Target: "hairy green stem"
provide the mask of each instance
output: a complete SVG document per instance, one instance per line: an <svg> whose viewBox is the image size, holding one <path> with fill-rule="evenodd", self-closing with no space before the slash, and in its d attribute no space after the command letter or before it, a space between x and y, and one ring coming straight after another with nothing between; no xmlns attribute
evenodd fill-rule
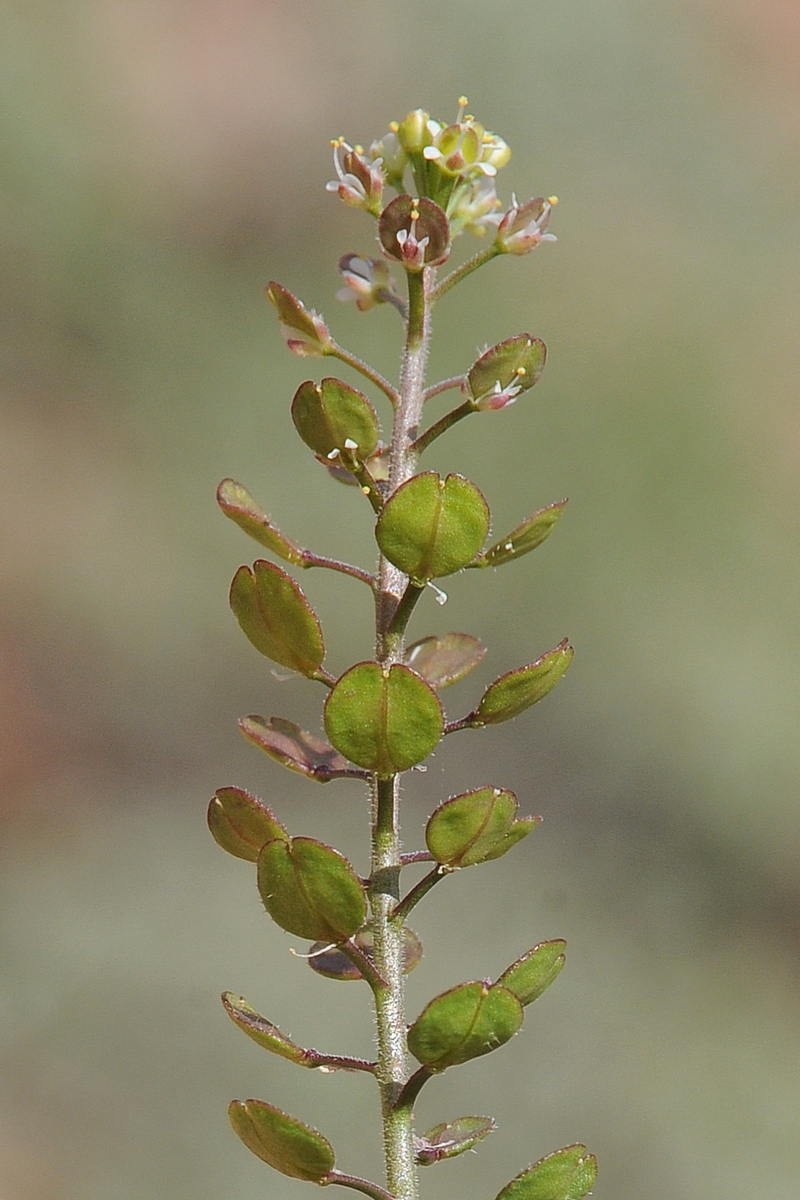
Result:
<svg viewBox="0 0 800 1200"><path fill-rule="evenodd" d="M398 395L396 389L377 371L359 358L336 343L333 343L332 347L325 351L326 356L334 357L350 366L369 380L387 396L394 406L398 401Z"/></svg>
<svg viewBox="0 0 800 1200"><path fill-rule="evenodd" d="M417 1200L418 1188L411 1106L397 1109L397 1101L408 1080L403 963L403 924L391 916L399 900L399 878L401 863L398 806L400 791L399 776L386 779L372 777L372 852L370 898L372 907L374 936L373 957L376 970L389 986L374 990L378 1048L376 1075L380 1088L387 1187L398 1200ZM421 272L408 272L408 319L389 458L389 496L414 474L417 458L414 446L424 401L424 381L430 331L427 298L435 276L429 267ZM379 594L376 609L376 657L385 668L402 659L403 635L393 636L392 624L409 580L381 554L379 565Z"/></svg>
<svg viewBox="0 0 800 1200"><path fill-rule="evenodd" d="M437 287L430 292L430 302L433 303L458 283L480 267L504 252L494 243L485 250L479 252L445 277Z"/></svg>
<svg viewBox="0 0 800 1200"><path fill-rule="evenodd" d="M437 421L423 434L416 439L413 447L416 453L420 454L437 438L458 422L476 411L475 406L468 401L466 401L459 406L444 415Z"/></svg>
<svg viewBox="0 0 800 1200"><path fill-rule="evenodd" d="M461 387L465 379L464 374L447 378L434 385L432 385L425 390L424 397L426 402L432 398L446 391Z"/></svg>
<svg viewBox="0 0 800 1200"><path fill-rule="evenodd" d="M449 871L437 864L437 866L417 883L398 904L392 912L392 919L405 921L408 915L416 905Z"/></svg>
<svg viewBox="0 0 800 1200"><path fill-rule="evenodd" d="M372 574L356 566L337 560L316 554L310 551L304 550L300 561L298 565L305 569L316 567L324 568L342 573L365 583L374 591L377 586L377 580Z"/></svg>
<svg viewBox="0 0 800 1200"><path fill-rule="evenodd" d="M396 1200L393 1196L380 1186L369 1181L334 1170L322 1181L325 1185L336 1184L357 1190L368 1196L373 1200Z"/></svg>

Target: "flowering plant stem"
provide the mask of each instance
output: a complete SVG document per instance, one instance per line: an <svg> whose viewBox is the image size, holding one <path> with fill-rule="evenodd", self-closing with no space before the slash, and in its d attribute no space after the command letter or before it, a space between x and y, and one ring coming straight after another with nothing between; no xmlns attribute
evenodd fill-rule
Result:
<svg viewBox="0 0 800 1200"><path fill-rule="evenodd" d="M322 626L301 588L283 568L263 559L238 569L231 586L230 605L245 635L263 656L327 688L323 719L328 742L283 718L243 717L241 732L275 762L320 783L346 778L368 782L371 804L370 871L363 879L336 849L307 836L292 837L268 806L241 788L220 788L209 805L208 822L215 840L233 856L256 864L258 891L271 918L290 935L314 942L306 958L314 972L335 980L367 983L373 999L378 1052L376 1062L302 1048L233 992L222 997L229 1016L251 1039L278 1057L309 1068L356 1070L377 1080L382 1118L385 1186L336 1170L334 1149L323 1135L264 1100L233 1101L228 1111L234 1131L255 1155L292 1178L356 1189L374 1200L418 1200L418 1169L462 1154L495 1129L490 1117L464 1116L415 1135L413 1106L425 1082L504 1045L521 1027L524 1009L554 981L565 961L561 938L537 944L496 979L462 983L433 998L409 1027L406 1020L404 979L423 953L406 919L438 883L464 868L498 860L537 826L539 817L519 817L516 796L488 784L441 802L425 825L426 849L401 853L400 782L403 774L421 765L447 733L509 721L544 697L565 674L574 652L566 639L536 660L497 678L467 715L447 722L438 693L479 665L486 648L470 633L431 634L407 648L405 632L429 586L441 604L446 598L433 581L473 566L503 566L542 544L564 509L564 502L540 509L493 547L483 549L491 519L480 489L461 475L417 470L419 457L465 415L504 409L536 383L544 367L545 343L521 333L485 351L467 372L425 389L433 304L455 285L499 254L524 254L546 239L551 203L535 199L499 215L493 179L510 154L504 142L465 114L462 99L456 124L447 128L417 109L366 152L338 138L333 143L337 177L327 187L376 218L384 260L346 254L339 269L361 312L391 302L404 320L405 333L398 387L332 339L324 320L277 282L267 288L289 348L300 357L334 357L352 367L391 403L392 427L388 446L381 442L378 416L369 398L342 380L304 381L292 400L292 420L302 440L338 481L355 483L372 508L379 554L377 573L305 550L280 532L242 484L226 479L217 492L222 511L274 556L298 568L324 567L369 585L375 599L374 660L356 663L337 678L326 669ZM595 1180L596 1160L579 1144L546 1155L501 1190L499 1200L582 1200ZM436 284L436 269L449 258L453 236L464 231L495 234L490 246ZM458 386L465 401L420 433L424 402ZM402 894L402 868L431 863L428 872ZM404 271L408 301L401 300L385 258ZM414 197L403 190L407 170L420 192ZM400 193L385 204L387 185Z"/></svg>

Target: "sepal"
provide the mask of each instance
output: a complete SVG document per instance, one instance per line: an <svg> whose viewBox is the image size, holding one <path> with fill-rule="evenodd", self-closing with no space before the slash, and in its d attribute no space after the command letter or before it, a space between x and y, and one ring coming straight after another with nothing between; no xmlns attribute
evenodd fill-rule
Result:
<svg viewBox="0 0 800 1200"><path fill-rule="evenodd" d="M225 787L217 790L209 805L207 816L209 829L218 845L232 855L246 861L256 862L261 849L268 841L279 839L289 842L288 833L269 808L247 791L234 787Z"/></svg>
<svg viewBox="0 0 800 1200"><path fill-rule="evenodd" d="M597 1163L594 1155L589 1154L585 1146L575 1144L549 1154L524 1171L502 1189L495 1200L580 1200L589 1193L597 1178Z"/></svg>
<svg viewBox="0 0 800 1200"><path fill-rule="evenodd" d="M278 1171L290 1177L319 1184L325 1183L335 1164L335 1154L329 1142L315 1130L266 1102L251 1099L244 1101L234 1100L229 1107L229 1118L234 1131L251 1152Z"/></svg>

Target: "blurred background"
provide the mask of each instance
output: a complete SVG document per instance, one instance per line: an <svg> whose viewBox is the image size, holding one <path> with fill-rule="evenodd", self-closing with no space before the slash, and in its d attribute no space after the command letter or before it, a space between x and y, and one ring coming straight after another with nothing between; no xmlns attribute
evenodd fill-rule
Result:
<svg viewBox="0 0 800 1200"><path fill-rule="evenodd" d="M349 780L318 789L274 765L238 737L237 715L282 715L318 732L320 691L304 681L280 682L240 634L225 602L232 571L259 551L215 510L214 487L224 475L240 479L294 539L369 566L374 559L369 508L318 470L292 429L287 405L300 380L326 371L286 354L262 289L274 277L326 315L338 339L394 374L400 323L388 308L364 315L334 301L341 252L374 253L370 221L326 194L332 136L367 143L417 104L450 121L464 91L476 116L514 147L499 193L559 195L554 245L472 276L437 312L431 379L465 370L482 346L525 329L549 343L546 375L513 409L460 424L430 452L428 466L467 473L488 495L498 537L537 507L570 496L564 521L542 550L502 570L448 580L449 604L421 603L412 633L471 630L490 647L481 670L443 696L451 717L466 712L491 678L571 637L578 654L568 677L546 702L511 725L451 738L406 789L406 848L419 846L424 818L447 795L488 782L511 788L544 825L506 860L450 879L414 915L427 955L409 982L409 1016L454 982L496 974L542 938L568 938L568 970L532 1010L515 1045L430 1083L420 1102L421 1128L467 1113L495 1115L501 1128L473 1154L424 1173L423 1195L491 1197L528 1162L578 1139L600 1156L602 1200L796 1200L800 1092L798 612L800 506L797 335L800 172L800 13L793 0L494 0L394 0L6 0L2 20L2 249L0 787L0 1195L3 1200L196 1200L300 1197L303 1185L270 1172L236 1142L224 1114L230 1097L261 1096L329 1135L343 1171L380 1176L374 1096L364 1078L308 1074L257 1050L224 1016L217 995L232 988L306 1045L369 1056L373 1042L366 993L313 975L262 912L249 867L219 852L204 829L204 808L215 787L233 782L263 795L293 832L325 838L366 866L365 798ZM314 572L302 582L322 618L334 673L371 652L366 589Z"/></svg>

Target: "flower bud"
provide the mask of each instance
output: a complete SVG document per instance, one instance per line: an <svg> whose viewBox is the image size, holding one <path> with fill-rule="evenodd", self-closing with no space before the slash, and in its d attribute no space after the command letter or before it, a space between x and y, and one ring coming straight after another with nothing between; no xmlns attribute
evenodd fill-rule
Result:
<svg viewBox="0 0 800 1200"><path fill-rule="evenodd" d="M380 217L378 231L380 242L386 256L399 262L409 271L421 271L423 267L440 265L448 258L450 251L450 228L446 215L438 205L424 197L418 199L405 194L396 198L384 210Z"/></svg>
<svg viewBox="0 0 800 1200"><path fill-rule="evenodd" d="M541 197L533 199L520 206L513 195L512 204L501 220L497 234L497 244L502 252L520 255L526 254L542 241L556 241L555 235L547 232L553 205L557 202L557 197L552 197L547 200Z"/></svg>
<svg viewBox="0 0 800 1200"><path fill-rule="evenodd" d="M326 191L336 192L342 200L350 206L362 208L376 216L380 213L384 182L384 176L381 166L380 160L368 162L359 148L352 148L342 137L332 142L335 169L337 174L337 179L327 182Z"/></svg>
<svg viewBox="0 0 800 1200"><path fill-rule="evenodd" d="M403 178L408 159L398 137L395 124L395 128L378 140L373 141L370 146L370 153L373 159L381 161L384 174L387 183L401 191L403 190Z"/></svg>
<svg viewBox="0 0 800 1200"><path fill-rule="evenodd" d="M337 299L344 301L355 299L358 310L365 312L379 304L386 302L390 295L394 295L394 287L388 264L382 260L367 258L352 253L343 256L339 262L339 269L346 286L337 293Z"/></svg>
<svg viewBox="0 0 800 1200"><path fill-rule="evenodd" d="M400 145L407 154L418 154L433 141L429 127L431 120L430 115L422 109L417 109L409 113L406 117L396 128L396 132Z"/></svg>
<svg viewBox="0 0 800 1200"><path fill-rule="evenodd" d="M492 167L497 171L506 165L511 156L511 149L505 141L498 135L485 131L482 139L481 162Z"/></svg>
<svg viewBox="0 0 800 1200"><path fill-rule="evenodd" d="M271 281L267 288L267 295L277 311L280 324L280 329L289 349L298 356L322 356L328 353L333 344L327 327L321 317L312 310L307 309L295 296L280 284Z"/></svg>

